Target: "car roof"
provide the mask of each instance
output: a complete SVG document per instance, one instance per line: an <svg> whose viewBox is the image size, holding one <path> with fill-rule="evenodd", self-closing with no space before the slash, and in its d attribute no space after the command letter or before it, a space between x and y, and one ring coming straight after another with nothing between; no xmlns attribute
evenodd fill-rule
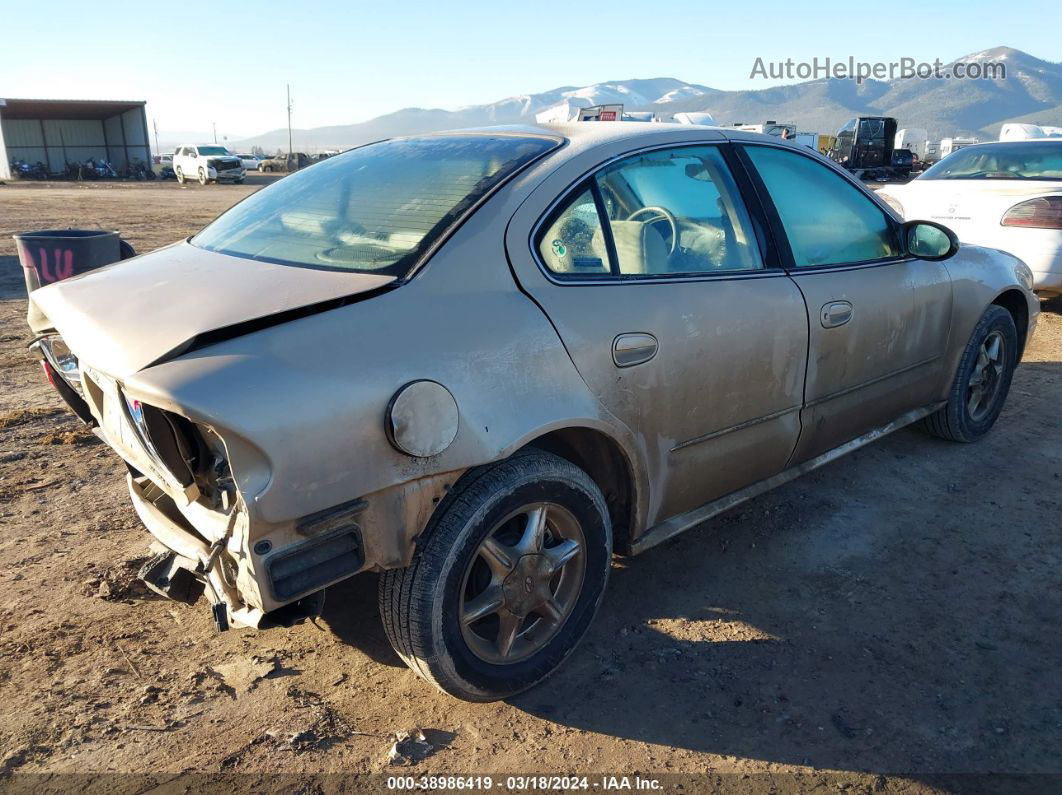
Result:
<svg viewBox="0 0 1062 795"><path fill-rule="evenodd" d="M635 139L668 132L712 132L717 134L719 139L748 140L782 140L776 136L709 125L694 125L671 122L601 121L575 121L562 123L487 126L409 136L460 134L500 134L553 137L589 145L620 140Z"/></svg>

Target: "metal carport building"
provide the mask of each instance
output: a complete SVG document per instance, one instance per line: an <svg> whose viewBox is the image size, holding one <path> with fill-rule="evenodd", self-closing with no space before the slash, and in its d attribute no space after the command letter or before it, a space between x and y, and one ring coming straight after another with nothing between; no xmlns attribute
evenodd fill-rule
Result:
<svg viewBox="0 0 1062 795"><path fill-rule="evenodd" d="M14 160L45 163L50 174L63 174L67 163L83 162L90 158L107 160L117 169L123 169L135 160L141 160L150 167L152 156L144 101L67 100L0 98L0 178L11 178L10 163Z"/></svg>

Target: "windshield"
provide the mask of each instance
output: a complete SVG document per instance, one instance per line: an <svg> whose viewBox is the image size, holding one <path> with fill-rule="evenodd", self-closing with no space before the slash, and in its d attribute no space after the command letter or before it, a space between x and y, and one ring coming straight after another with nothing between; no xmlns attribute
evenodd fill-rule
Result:
<svg viewBox="0 0 1062 795"><path fill-rule="evenodd" d="M351 150L299 171L258 192L226 212L191 241L205 249L241 257L306 267L405 275L431 244L468 209L514 172L560 144L555 138L508 135L449 134L386 141Z"/></svg>
<svg viewBox="0 0 1062 795"><path fill-rule="evenodd" d="M220 146L199 146L198 149L199 154L203 156L216 156L220 155L225 156L232 154L224 147Z"/></svg>
<svg viewBox="0 0 1062 795"><path fill-rule="evenodd" d="M1062 180L1062 142L1023 142L990 144L965 147L947 156L925 172L919 179L1000 179L1023 180Z"/></svg>

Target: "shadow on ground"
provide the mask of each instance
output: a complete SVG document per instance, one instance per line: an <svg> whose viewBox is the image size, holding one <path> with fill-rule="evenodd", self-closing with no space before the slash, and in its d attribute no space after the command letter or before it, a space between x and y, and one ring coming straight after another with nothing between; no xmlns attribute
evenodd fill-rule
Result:
<svg viewBox="0 0 1062 795"><path fill-rule="evenodd" d="M26 288L22 268L16 255L0 255L0 300L13 300L26 299Z"/></svg>
<svg viewBox="0 0 1062 795"><path fill-rule="evenodd" d="M1022 394L1022 410L1006 412L991 437L976 445L954 445L907 429L730 512L642 557L617 561L601 612L586 641L557 675L509 702L527 713L582 730L668 747L770 762L879 773L1061 772L1062 717L1060 556L1062 527L1021 520L1030 502L1058 512L1062 449L1056 399L1043 386L1062 383L1059 363L1024 364L1013 387ZM375 611L375 578L356 578L329 596L329 621L339 636L381 662L396 665ZM993 463L1017 445L1025 487L997 489Z"/></svg>
<svg viewBox="0 0 1062 795"><path fill-rule="evenodd" d="M377 608L377 593L379 578L377 574L370 573L350 578L328 589L322 618L332 632L345 642L361 651L375 662L392 667L403 667L404 663L395 652L386 637Z"/></svg>
<svg viewBox="0 0 1062 795"><path fill-rule="evenodd" d="M666 746L783 763L870 772L1060 772L1062 764L1055 750L1062 735L1062 681L1056 665L1062 657L1062 590L1058 578L1062 524L1022 522L1030 501L1058 511L1062 450L1056 403L1044 394L1035 417L1005 415L991 438L977 445L953 445L908 429L701 527L672 544L615 568L604 609L585 646L563 674L511 702L523 709L569 726ZM1017 391L1062 378L1059 363L1025 365L1014 384ZM1022 489L996 488L992 461L1009 460L1028 471L1028 484Z"/></svg>

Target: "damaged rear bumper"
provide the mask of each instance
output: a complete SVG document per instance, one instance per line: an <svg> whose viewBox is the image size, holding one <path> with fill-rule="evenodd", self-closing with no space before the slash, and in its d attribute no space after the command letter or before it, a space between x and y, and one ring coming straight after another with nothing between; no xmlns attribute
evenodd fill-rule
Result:
<svg viewBox="0 0 1062 795"><path fill-rule="evenodd" d="M157 554L141 569L140 577L153 591L174 600L192 604L205 594L211 603L216 625L223 630L229 622L257 629L291 625L319 615L324 603L324 587L364 569L364 557L359 526L348 521L336 523L316 534L274 550L271 543L246 549L246 515L235 507L223 532L212 541L199 532L172 498L148 478L131 473L126 477L130 496L139 518L155 539L151 550Z"/></svg>

